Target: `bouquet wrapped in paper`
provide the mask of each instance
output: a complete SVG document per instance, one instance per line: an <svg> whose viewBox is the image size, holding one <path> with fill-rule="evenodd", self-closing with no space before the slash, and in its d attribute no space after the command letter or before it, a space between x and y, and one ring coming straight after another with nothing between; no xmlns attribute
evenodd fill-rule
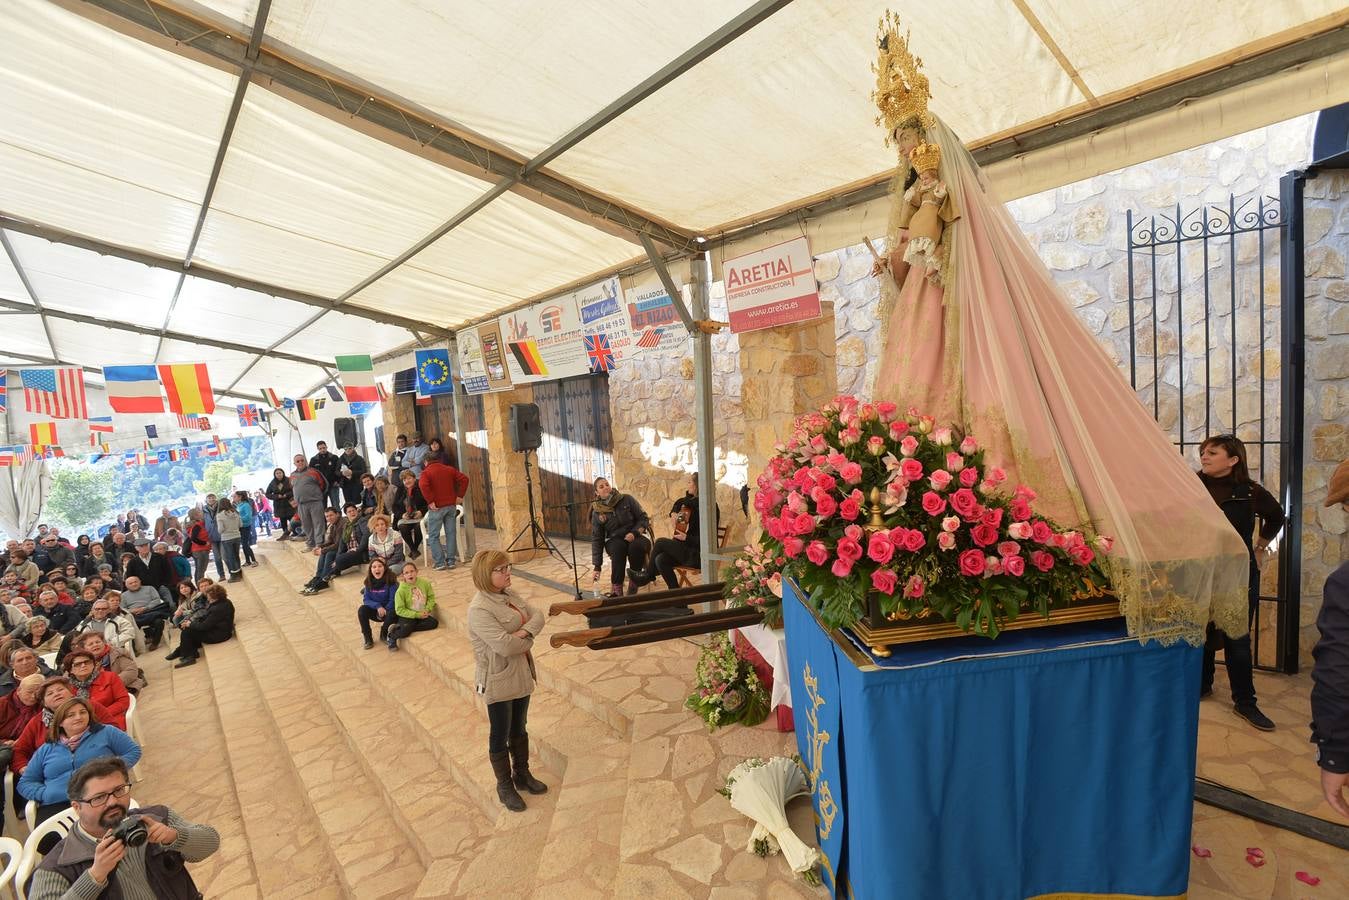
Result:
<svg viewBox="0 0 1349 900"><path fill-rule="evenodd" d="M746 849L761 857L781 852L793 872L814 884L818 884L819 850L804 843L792 829L787 819L785 807L789 799L810 793L805 774L798 760L786 757L774 757L769 759L753 758L744 761L731 771L722 793L729 798L732 807L756 822Z"/></svg>

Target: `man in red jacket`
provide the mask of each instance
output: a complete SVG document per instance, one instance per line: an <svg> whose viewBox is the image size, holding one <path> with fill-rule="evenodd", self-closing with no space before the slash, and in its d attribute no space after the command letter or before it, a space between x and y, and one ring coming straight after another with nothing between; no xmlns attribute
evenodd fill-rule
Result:
<svg viewBox="0 0 1349 900"><path fill-rule="evenodd" d="M447 570L454 568L457 561L457 531L458 503L468 487L468 477L446 461L442 455L428 455L427 463L419 478L420 489L428 505L425 528L435 570ZM443 528L447 539L442 542L440 535Z"/></svg>

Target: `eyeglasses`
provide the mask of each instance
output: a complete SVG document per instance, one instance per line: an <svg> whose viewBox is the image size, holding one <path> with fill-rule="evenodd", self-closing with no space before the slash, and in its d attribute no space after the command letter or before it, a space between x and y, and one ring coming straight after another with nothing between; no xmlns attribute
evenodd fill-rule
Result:
<svg viewBox="0 0 1349 900"><path fill-rule="evenodd" d="M128 796L132 786L128 783L120 786L114 790L100 793L78 802L80 802L93 808L99 808L105 805L110 798L122 799Z"/></svg>
<svg viewBox="0 0 1349 900"><path fill-rule="evenodd" d="M84 667L88 666L91 667L95 664L93 661L85 659L72 661L70 665L71 669Z"/></svg>
<svg viewBox="0 0 1349 900"><path fill-rule="evenodd" d="M512 566L508 565L495 567L490 571L495 574L510 574Z"/></svg>

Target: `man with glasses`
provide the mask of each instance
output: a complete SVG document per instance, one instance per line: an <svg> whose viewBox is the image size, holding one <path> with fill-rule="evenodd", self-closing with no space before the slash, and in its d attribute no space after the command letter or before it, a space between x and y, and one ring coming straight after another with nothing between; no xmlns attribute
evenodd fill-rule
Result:
<svg viewBox="0 0 1349 900"><path fill-rule="evenodd" d="M34 560L45 574L54 570L62 571L65 566L75 562L73 551L67 546L61 543L57 534L53 531L49 531L42 539L43 556L45 556L45 561Z"/></svg>
<svg viewBox="0 0 1349 900"><path fill-rule="evenodd" d="M56 900L63 897L97 897L105 891L120 897L201 897L184 863L203 861L219 849L219 835L213 827L188 822L164 805L136 809L146 829L146 843L132 848L110 833L129 815L130 779L127 764L118 757L107 757L86 763L69 778L68 795L77 815L76 825L45 857L35 873L28 896L34 900Z"/></svg>

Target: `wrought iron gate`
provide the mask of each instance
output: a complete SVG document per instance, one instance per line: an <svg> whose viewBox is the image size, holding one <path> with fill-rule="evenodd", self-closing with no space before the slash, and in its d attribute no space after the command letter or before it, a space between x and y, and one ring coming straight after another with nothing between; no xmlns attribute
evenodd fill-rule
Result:
<svg viewBox="0 0 1349 900"><path fill-rule="evenodd" d="M461 470L469 477L468 498L472 506L475 528L495 528L494 506L490 468L488 458L483 399L482 395L460 395L460 403L465 417L464 428L467 448L458 448L452 398L447 395L438 395L429 404L416 407L416 418L419 430L425 440L438 436L455 457Z"/></svg>
<svg viewBox="0 0 1349 900"><path fill-rule="evenodd" d="M537 453L538 473L544 527L548 533L563 536L568 534L568 513L578 538L587 539L589 534L589 501L593 495L593 480L600 476L613 477L612 455L613 445L609 403L608 378L602 375L584 375L559 381L538 383L533 387L533 398L540 410L542 444Z"/></svg>
<svg viewBox="0 0 1349 900"><path fill-rule="evenodd" d="M1142 216L1127 211L1128 251L1129 381L1184 456L1213 434L1234 433L1248 446L1251 475L1279 498L1289 518L1279 548L1277 577L1262 578L1260 602L1252 633L1253 652L1258 668L1295 673L1298 661L1300 479L1295 475L1302 460L1301 407L1301 193L1293 197L1286 176L1280 198L1260 196L1173 210Z"/></svg>

